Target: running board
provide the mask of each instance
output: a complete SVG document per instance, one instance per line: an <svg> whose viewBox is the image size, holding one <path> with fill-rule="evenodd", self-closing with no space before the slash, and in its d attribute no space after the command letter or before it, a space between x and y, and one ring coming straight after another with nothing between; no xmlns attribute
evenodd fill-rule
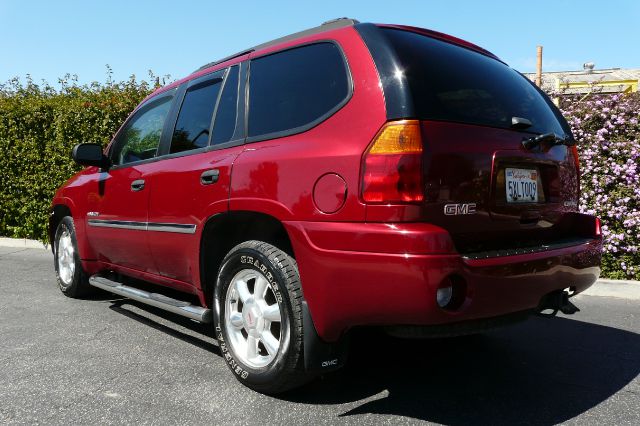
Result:
<svg viewBox="0 0 640 426"><path fill-rule="evenodd" d="M149 292L125 285L100 276L91 276L88 282L93 286L112 293L167 311L204 323L212 323L212 310L190 304L189 302L173 299L163 295Z"/></svg>

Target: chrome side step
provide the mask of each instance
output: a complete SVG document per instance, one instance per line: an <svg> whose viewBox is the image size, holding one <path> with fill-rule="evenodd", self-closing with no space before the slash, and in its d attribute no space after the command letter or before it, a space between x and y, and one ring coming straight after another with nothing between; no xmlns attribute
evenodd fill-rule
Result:
<svg viewBox="0 0 640 426"><path fill-rule="evenodd" d="M212 323L212 311L209 309L193 305L188 302L173 299L163 295L149 292L125 285L100 276L91 276L88 282L93 286L112 293L149 305L198 321L204 323Z"/></svg>

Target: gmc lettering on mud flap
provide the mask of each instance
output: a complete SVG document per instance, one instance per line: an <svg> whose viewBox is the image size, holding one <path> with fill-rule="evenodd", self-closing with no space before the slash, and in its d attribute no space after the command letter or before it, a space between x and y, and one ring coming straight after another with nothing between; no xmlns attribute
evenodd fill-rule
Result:
<svg viewBox="0 0 640 426"><path fill-rule="evenodd" d="M338 361L337 357L336 359L329 360L327 361L323 361L321 365L324 368L337 365Z"/></svg>

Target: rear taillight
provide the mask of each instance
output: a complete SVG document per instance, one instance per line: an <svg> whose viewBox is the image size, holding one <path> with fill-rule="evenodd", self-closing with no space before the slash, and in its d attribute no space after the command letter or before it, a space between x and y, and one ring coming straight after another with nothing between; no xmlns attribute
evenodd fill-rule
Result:
<svg viewBox="0 0 640 426"><path fill-rule="evenodd" d="M600 219L596 217L595 220L595 236L599 236L598 237L602 235L601 224L601 223Z"/></svg>
<svg viewBox="0 0 640 426"><path fill-rule="evenodd" d="M577 175L579 180L580 176L580 166L578 153L576 144L575 146L574 144L572 147L571 145L571 152L573 157Z"/></svg>
<svg viewBox="0 0 640 426"><path fill-rule="evenodd" d="M364 201L368 203L414 203L423 201L422 174L422 157L423 149L419 121L415 120L403 120L386 123L378 133L364 154L362 169L363 169L361 194Z"/></svg>

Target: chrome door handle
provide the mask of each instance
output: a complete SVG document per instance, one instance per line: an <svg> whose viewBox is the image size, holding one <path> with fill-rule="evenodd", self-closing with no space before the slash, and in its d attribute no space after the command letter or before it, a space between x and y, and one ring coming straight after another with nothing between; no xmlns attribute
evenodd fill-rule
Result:
<svg viewBox="0 0 640 426"><path fill-rule="evenodd" d="M137 180L136 180L131 183L131 190L135 192L139 191L143 189L144 189L145 181L141 179Z"/></svg>
<svg viewBox="0 0 640 426"><path fill-rule="evenodd" d="M207 185L212 184L217 182L219 178L219 170L217 169L210 169L212 170L207 170L203 172L200 176L200 181L202 185Z"/></svg>

